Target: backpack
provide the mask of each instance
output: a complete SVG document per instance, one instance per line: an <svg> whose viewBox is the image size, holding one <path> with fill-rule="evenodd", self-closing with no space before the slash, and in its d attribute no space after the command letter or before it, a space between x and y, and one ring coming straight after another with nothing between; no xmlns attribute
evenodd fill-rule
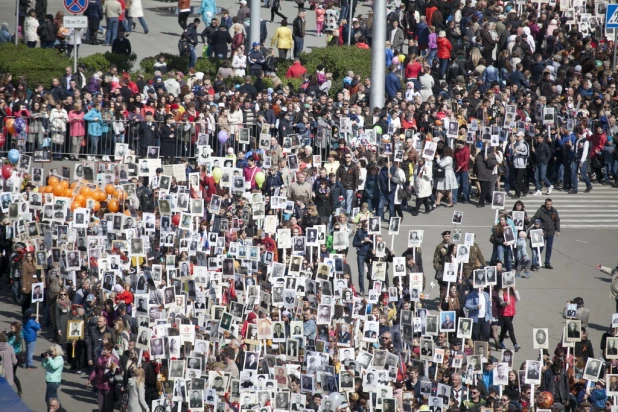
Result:
<svg viewBox="0 0 618 412"><path fill-rule="evenodd" d="M179 55L182 56L188 54L189 54L189 47L188 42L184 34L181 37L178 42L178 47Z"/></svg>

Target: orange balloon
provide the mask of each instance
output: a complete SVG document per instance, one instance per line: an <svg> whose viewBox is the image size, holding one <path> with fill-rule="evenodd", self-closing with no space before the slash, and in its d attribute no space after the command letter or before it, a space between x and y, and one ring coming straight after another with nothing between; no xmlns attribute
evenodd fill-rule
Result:
<svg viewBox="0 0 618 412"><path fill-rule="evenodd" d="M68 197L73 197L73 190L69 188L65 188L63 194L63 196Z"/></svg>
<svg viewBox="0 0 618 412"><path fill-rule="evenodd" d="M107 199L107 195L106 192L100 189L99 189L95 191L95 200L99 201L99 202L103 201Z"/></svg>
<svg viewBox="0 0 618 412"><path fill-rule="evenodd" d="M81 205L84 205L84 207L86 202L86 198L84 195L80 194L79 193L76 197L75 195L74 201Z"/></svg>
<svg viewBox="0 0 618 412"><path fill-rule="evenodd" d="M60 184L56 184L53 188L53 191L54 195L58 196L62 196L64 193L64 189Z"/></svg>
<svg viewBox="0 0 618 412"><path fill-rule="evenodd" d="M53 176L51 176L48 180L48 184L53 187L57 185L59 183L59 179L57 177Z"/></svg>
<svg viewBox="0 0 618 412"><path fill-rule="evenodd" d="M11 134L15 134L14 121L16 121L12 118L10 118L6 120L5 124L6 128Z"/></svg>
<svg viewBox="0 0 618 412"><path fill-rule="evenodd" d="M47 186L42 186L39 188L39 192L42 193L47 193Z"/></svg>
<svg viewBox="0 0 618 412"><path fill-rule="evenodd" d="M124 215L129 216L131 216L131 214L129 210L127 209L125 209L124 214Z"/></svg>
<svg viewBox="0 0 618 412"><path fill-rule="evenodd" d="M46 193L52 193L53 191L53 187L51 186L47 186L46 191Z"/></svg>
<svg viewBox="0 0 618 412"><path fill-rule="evenodd" d="M117 201L116 199L112 199L108 202L107 207L107 209L113 213L115 213L119 210L119 206Z"/></svg>
<svg viewBox="0 0 618 412"><path fill-rule="evenodd" d="M96 212L99 211L100 207L101 206L99 201L95 201L94 204L93 210Z"/></svg>
<svg viewBox="0 0 618 412"><path fill-rule="evenodd" d="M114 185L110 184L107 184L105 188L105 192L109 195L112 195L114 193L115 189Z"/></svg>
<svg viewBox="0 0 618 412"><path fill-rule="evenodd" d="M60 183L63 187L65 189L69 188L69 182L66 180L62 180Z"/></svg>
<svg viewBox="0 0 618 412"><path fill-rule="evenodd" d="M87 186L84 186L79 192L87 198L88 198L92 195L92 191L93 192L91 188Z"/></svg>
<svg viewBox="0 0 618 412"><path fill-rule="evenodd" d="M82 207L80 203L75 200L71 203L70 207L71 211L75 211L75 209Z"/></svg>

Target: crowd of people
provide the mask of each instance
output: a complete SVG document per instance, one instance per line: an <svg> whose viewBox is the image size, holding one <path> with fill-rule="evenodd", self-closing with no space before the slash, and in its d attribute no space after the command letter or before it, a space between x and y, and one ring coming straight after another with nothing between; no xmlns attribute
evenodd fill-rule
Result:
<svg viewBox="0 0 618 412"><path fill-rule="evenodd" d="M577 194L580 179L592 190L591 180L615 185L618 164L614 153L616 80L610 71L611 44L598 34L603 13L595 3L424 2L389 2L384 107L369 106L371 81L351 71L339 85L326 65L309 74L300 62L307 12L302 1L290 29L277 0L265 4L283 20L268 50L262 53L266 37L248 47L244 24L250 12L244 0L234 18L225 9L220 18L204 7L205 18L188 23L187 1L179 5L179 20L191 59L187 73L169 69L163 56L156 61L154 78L120 72L113 65L106 73L67 68L50 85L32 84L18 73L4 73L0 82L0 131L8 147L21 149L2 170L4 187L0 195L2 272L10 274L12 302L21 307L23 318L0 336L0 351L6 379L22 394L18 365L32 369L40 329L50 329L55 343L41 355L49 410L61 410L63 371L82 375L97 394L98 410L159 411L193 410L354 412L439 411L587 411L612 409L618 392L618 314L604 335L597 354L587 334L589 312L580 296L564 304L565 326L558 345L550 348L548 328L533 329L533 348L540 351L538 359L516 359L521 346L514 327L518 304L527 300L516 284L539 270L551 270L552 245L561 232L559 213L550 196L555 189ZM460 202L487 209L489 245L460 229L441 231L442 241L433 250L432 269L423 264L423 230L402 231L403 220L417 222L422 205L426 214ZM345 19L357 2L344 1L315 8L317 26L331 48L348 39L357 47L372 47L371 15ZM200 34L209 54L225 60L215 76L194 70L201 20L208 27ZM275 61L294 56L288 75L305 79L297 90L280 78ZM526 195L541 196L548 196L537 211L525 210ZM612 297L618 297L618 269L598 267L611 276ZM387 246L391 235L408 246L401 255ZM228 89L224 78L243 75L246 83ZM71 166L41 163L65 158L77 160ZM462 213L456 210L447 226L462 224ZM515 200L511 211L504 205L508 196ZM123 1L106 0L106 10ZM264 87L267 76L275 87Z"/></svg>

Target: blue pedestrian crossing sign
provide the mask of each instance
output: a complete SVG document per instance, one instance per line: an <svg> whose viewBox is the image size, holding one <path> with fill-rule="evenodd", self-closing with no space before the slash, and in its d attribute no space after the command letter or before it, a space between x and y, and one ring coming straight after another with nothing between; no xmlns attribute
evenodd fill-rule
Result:
<svg viewBox="0 0 618 412"><path fill-rule="evenodd" d="M64 6L67 11L71 13L76 14L83 13L86 9L88 5L88 0L64 0Z"/></svg>
<svg viewBox="0 0 618 412"><path fill-rule="evenodd" d="M606 14L606 27L607 29L612 28L614 29L618 28L618 4L609 4L607 5Z"/></svg>

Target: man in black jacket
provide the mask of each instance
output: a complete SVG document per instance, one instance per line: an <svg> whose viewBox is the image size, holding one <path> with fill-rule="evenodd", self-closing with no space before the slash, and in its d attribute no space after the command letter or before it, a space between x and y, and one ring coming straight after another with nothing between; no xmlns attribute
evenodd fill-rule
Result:
<svg viewBox="0 0 618 412"><path fill-rule="evenodd" d="M117 54L121 54L129 56L131 53L131 44L129 40L125 37L125 33L122 29L121 31L119 31L116 39L112 43L112 53Z"/></svg>
<svg viewBox="0 0 618 412"><path fill-rule="evenodd" d="M107 318L101 316L97 318L96 326L89 330L86 338L88 366L93 366L97 358L100 354L103 343L102 340L105 333L111 333L111 342L116 342L114 329L107 326Z"/></svg>
<svg viewBox="0 0 618 412"><path fill-rule="evenodd" d="M54 44L56 39L56 32L55 27L53 21L54 17L50 13L46 17L45 22L37 28L37 35L39 36L41 43L41 48L54 48Z"/></svg>
<svg viewBox="0 0 618 412"><path fill-rule="evenodd" d="M543 182L548 188L547 193L549 195L552 191L554 187L547 177L547 172L548 164L551 159L551 151L549 145L544 140L544 136L540 134L536 136L536 141L532 148L535 155L536 165L534 173L536 190L535 194L533 195L538 196L542 194L541 190L543 186Z"/></svg>
<svg viewBox="0 0 618 412"><path fill-rule="evenodd" d="M157 141L158 135L158 129L157 125L154 121L153 116L151 112L146 112L146 121L140 124L139 129L140 155L142 157L146 157L146 154L148 146L155 146Z"/></svg>
<svg viewBox="0 0 618 412"><path fill-rule="evenodd" d="M491 203L492 201L493 190L491 186L491 179L494 168L497 164L497 160L494 152L488 148L487 152L483 149L479 150L476 156L475 163L476 174L481 186L481 192L477 206L477 208L485 207L485 201Z"/></svg>
<svg viewBox="0 0 618 412"><path fill-rule="evenodd" d="M189 25L183 34L183 37L187 40L189 47L189 62L188 67L189 69L195 67L197 59L195 48L198 43L198 39L197 28L201 21L199 18L195 18L193 23Z"/></svg>
<svg viewBox="0 0 618 412"><path fill-rule="evenodd" d="M300 9L296 17L293 22L293 32L294 44L293 57L297 58L302 51L304 47L305 27L305 19L306 13L304 9Z"/></svg>

